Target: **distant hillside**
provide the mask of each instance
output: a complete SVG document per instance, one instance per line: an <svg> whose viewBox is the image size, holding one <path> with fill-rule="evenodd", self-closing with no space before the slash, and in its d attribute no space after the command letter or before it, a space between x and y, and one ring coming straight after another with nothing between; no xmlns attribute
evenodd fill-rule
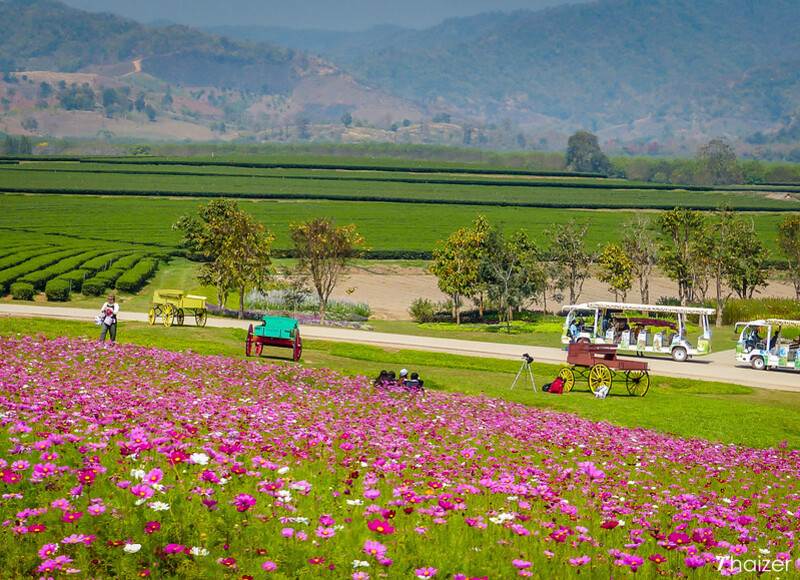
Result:
<svg viewBox="0 0 800 580"><path fill-rule="evenodd" d="M537 12L489 13L470 18L452 19L422 32L393 30L383 34L369 33L359 45L339 36L328 37L326 42L314 43L309 31L282 31L281 43L318 53L370 85L383 87L395 94L425 104L444 102L454 114L497 122L507 117L528 126L563 123L618 134L622 126L636 123L647 128L643 136L669 137L706 131L743 135L756 130L775 130L800 108L800 8L796 0L603 0L595 3L566 6ZM231 35L244 37L256 31L228 30ZM267 41L277 38L262 30L258 37Z"/></svg>

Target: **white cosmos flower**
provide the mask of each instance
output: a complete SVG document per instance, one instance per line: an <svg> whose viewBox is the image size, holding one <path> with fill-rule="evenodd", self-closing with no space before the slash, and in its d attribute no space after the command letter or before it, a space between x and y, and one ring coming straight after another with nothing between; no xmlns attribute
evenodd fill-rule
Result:
<svg viewBox="0 0 800 580"><path fill-rule="evenodd" d="M288 467L283 467L277 470L278 475L279 474L282 475L288 472L290 468Z"/></svg>
<svg viewBox="0 0 800 580"><path fill-rule="evenodd" d="M190 551L190 554L197 556L205 556L209 554L209 550L199 547L192 547Z"/></svg>
<svg viewBox="0 0 800 580"><path fill-rule="evenodd" d="M352 563L352 564L354 568L361 567L369 567L369 562L365 561L361 561L356 559Z"/></svg>
<svg viewBox="0 0 800 580"><path fill-rule="evenodd" d="M189 459L194 463L200 465L207 465L209 461L209 456L204 453L192 453Z"/></svg>
<svg viewBox="0 0 800 580"><path fill-rule="evenodd" d="M133 477L140 480L144 478L146 476L146 472L143 470L135 468L131 470L131 477Z"/></svg>
<svg viewBox="0 0 800 580"><path fill-rule="evenodd" d="M149 504L148 504L153 510L158 511L164 511L169 510L169 504L164 502L157 501Z"/></svg>
<svg viewBox="0 0 800 580"><path fill-rule="evenodd" d="M127 553L134 553L138 552L141 548L141 544L127 544L123 547L123 551Z"/></svg>

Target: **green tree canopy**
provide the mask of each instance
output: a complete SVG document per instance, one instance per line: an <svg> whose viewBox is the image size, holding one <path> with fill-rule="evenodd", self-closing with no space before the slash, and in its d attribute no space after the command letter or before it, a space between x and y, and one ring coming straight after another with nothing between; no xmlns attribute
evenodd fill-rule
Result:
<svg viewBox="0 0 800 580"><path fill-rule="evenodd" d="M218 295L218 302L222 307L229 290L239 290L239 317L243 319L245 294L248 287L265 288L272 270L270 246L275 237L251 216L238 208L237 202L221 198L211 201L207 206L200 206L197 217L186 215L179 218L172 227L183 232L182 243L192 251L203 262L197 277L203 284L216 286Z"/></svg>
<svg viewBox="0 0 800 580"><path fill-rule="evenodd" d="M568 138L566 157L566 163L569 170L581 172L590 172L607 173L611 171L612 165L606 154L601 151L596 135L586 131L578 131Z"/></svg>
<svg viewBox="0 0 800 580"><path fill-rule="evenodd" d="M333 219L317 217L303 223L290 225L291 237L294 243L296 254L299 259L298 269L310 278L319 298L321 316L324 321L326 309L330 296L345 270L349 261L359 255L365 246L365 240L356 230L355 225L337 226Z"/></svg>
<svg viewBox="0 0 800 580"><path fill-rule="evenodd" d="M723 185L730 184L739 184L743 182L742 172L737 162L735 153L732 147L721 138L716 138L711 140L706 144L698 147L696 155L701 166L701 176L711 184Z"/></svg>

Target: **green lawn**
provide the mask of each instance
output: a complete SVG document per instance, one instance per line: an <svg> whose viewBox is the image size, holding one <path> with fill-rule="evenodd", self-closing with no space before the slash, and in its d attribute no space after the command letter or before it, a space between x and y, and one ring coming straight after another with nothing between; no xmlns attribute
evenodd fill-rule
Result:
<svg viewBox="0 0 800 580"><path fill-rule="evenodd" d="M526 389L519 383L515 389L509 389L519 368L518 362L406 350L400 352L355 344L306 341L301 364L316 367L326 367L351 375L376 376L381 369L397 369L404 367L420 373L429 388L442 391L489 395L538 407L546 407L626 426L659 429L685 437L693 436L756 447L774 446L785 440L791 448L800 448L800 423L796 420L800 407L800 394L755 389L732 384L696 381L653 376L649 394L643 398L628 396L623 384L615 384L607 400L594 400L584 384L578 383L572 393L565 395L551 395ZM183 327L166 328L139 323L120 324L118 337L120 341L174 350L191 350L202 354L244 357L244 330ZM25 319L3 318L0 322L0 333L37 333L53 336L95 336L98 329L89 323L46 319ZM531 366L538 386L553 379L559 366L535 363ZM268 354L276 358L261 358L264 363L292 364L287 350L270 349Z"/></svg>

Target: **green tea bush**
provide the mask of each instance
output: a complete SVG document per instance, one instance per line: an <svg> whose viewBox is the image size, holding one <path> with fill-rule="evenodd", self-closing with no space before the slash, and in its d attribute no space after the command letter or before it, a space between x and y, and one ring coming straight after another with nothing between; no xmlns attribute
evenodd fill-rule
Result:
<svg viewBox="0 0 800 580"><path fill-rule="evenodd" d="M141 260L131 269L122 274L116 281L116 288L121 291L126 292L136 292L143 287L148 280L158 268L159 261L154 258L145 258Z"/></svg>
<svg viewBox="0 0 800 580"><path fill-rule="evenodd" d="M94 277L84 281L82 285L82 293L87 296L99 296L103 294L108 286L107 282L101 278Z"/></svg>
<svg viewBox="0 0 800 580"><path fill-rule="evenodd" d="M36 294L36 291L32 284L24 282L17 282L12 284L10 289L13 299L18 300L32 300Z"/></svg>
<svg viewBox="0 0 800 580"><path fill-rule="evenodd" d="M70 297L70 283L68 280L60 279L55 279L48 281L45 287L45 292L48 301L68 301Z"/></svg>
<svg viewBox="0 0 800 580"><path fill-rule="evenodd" d="M62 279L70 281L71 285L71 290L74 292L81 292L83 283L86 278L91 277L92 271L83 268L79 268L58 276L58 279Z"/></svg>

